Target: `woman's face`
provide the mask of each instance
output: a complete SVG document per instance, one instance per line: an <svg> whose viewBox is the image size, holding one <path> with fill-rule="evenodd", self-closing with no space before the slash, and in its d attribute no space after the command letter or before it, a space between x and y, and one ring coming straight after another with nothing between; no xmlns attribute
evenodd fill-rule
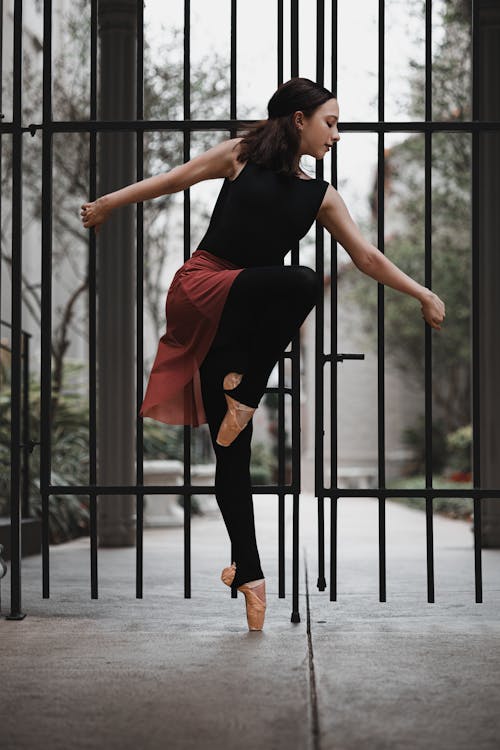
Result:
<svg viewBox="0 0 500 750"><path fill-rule="evenodd" d="M339 107L337 99L333 98L319 106L308 119L300 110L294 113L294 122L299 131L301 137L301 141L299 151L299 155L306 154L310 155L317 159L322 159L330 149L340 138L337 127L339 116Z"/></svg>

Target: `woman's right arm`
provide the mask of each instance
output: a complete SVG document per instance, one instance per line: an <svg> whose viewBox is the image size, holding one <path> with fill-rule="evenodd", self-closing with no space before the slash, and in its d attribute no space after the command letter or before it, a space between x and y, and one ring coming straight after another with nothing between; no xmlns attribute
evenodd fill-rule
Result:
<svg viewBox="0 0 500 750"><path fill-rule="evenodd" d="M85 228L95 226L97 231L113 209L132 203L137 203L163 195L182 191L199 182L205 180L231 176L234 170L234 148L242 138L233 138L218 144L184 164L174 167L171 171L142 180L100 197L95 201L83 204L81 208L81 218Z"/></svg>

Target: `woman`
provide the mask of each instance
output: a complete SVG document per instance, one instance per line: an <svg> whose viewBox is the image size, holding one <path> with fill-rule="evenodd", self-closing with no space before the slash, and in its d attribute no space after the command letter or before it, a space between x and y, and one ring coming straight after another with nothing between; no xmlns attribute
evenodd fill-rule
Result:
<svg viewBox="0 0 500 750"><path fill-rule="evenodd" d="M114 208L183 190L204 179L225 178L206 233L190 259L177 270L168 293L166 306L167 332L161 337L140 414L166 423L197 425L208 422L216 458L215 492L231 540L235 561L221 572L222 581L244 593L249 630L262 630L266 606L265 583L256 542L249 467L252 417L265 390L272 369L315 304L323 286L314 270L304 266L283 266L283 260L291 247L306 234L316 218L349 253L358 268L380 282L419 299L425 322L439 330L446 308L438 296L406 275L362 236L337 191L327 181L309 178L298 166L303 153L321 159L340 138L338 131L339 107L336 97L322 86L305 78L293 78L279 87L268 102L268 118L248 127L243 136L227 140L169 172L143 180L82 205L83 226L99 229Z"/></svg>

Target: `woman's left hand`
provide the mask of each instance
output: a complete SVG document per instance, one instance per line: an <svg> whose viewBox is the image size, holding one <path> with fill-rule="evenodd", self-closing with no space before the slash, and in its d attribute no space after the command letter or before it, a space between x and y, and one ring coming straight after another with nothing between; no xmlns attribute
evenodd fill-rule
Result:
<svg viewBox="0 0 500 750"><path fill-rule="evenodd" d="M445 306L443 301L435 293L428 289L428 294L421 301L422 316L429 325L437 330L441 330L441 326L439 324L445 319Z"/></svg>

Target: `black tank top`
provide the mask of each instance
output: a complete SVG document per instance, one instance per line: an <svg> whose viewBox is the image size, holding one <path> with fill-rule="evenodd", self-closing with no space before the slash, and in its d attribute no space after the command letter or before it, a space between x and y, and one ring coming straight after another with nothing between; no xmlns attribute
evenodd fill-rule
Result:
<svg viewBox="0 0 500 750"><path fill-rule="evenodd" d="M208 228L197 248L229 260L241 267L246 267L282 265L284 257L299 240L304 237L314 222L329 183L324 180L284 176L248 160L234 181L225 178L212 213Z"/></svg>

